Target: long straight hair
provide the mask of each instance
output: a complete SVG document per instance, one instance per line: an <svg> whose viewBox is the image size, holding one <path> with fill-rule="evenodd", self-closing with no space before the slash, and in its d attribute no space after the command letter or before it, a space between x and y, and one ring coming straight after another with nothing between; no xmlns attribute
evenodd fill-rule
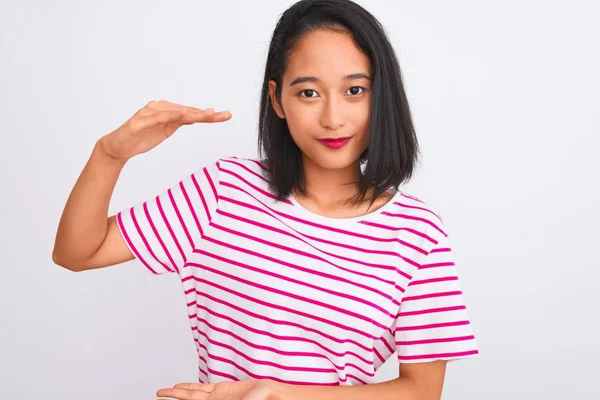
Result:
<svg viewBox="0 0 600 400"><path fill-rule="evenodd" d="M349 33L357 46L371 61L372 68L371 109L369 125L369 142L367 148L360 158L362 172L357 183L358 191L352 202L356 204L363 201L372 189L371 204L383 193L392 188L396 189L404 182L410 180L418 158L419 148L403 83L399 64L392 46L378 20L361 6L349 0L301 0L285 11L278 20L270 42L261 94L258 134L259 155L263 158L273 193L281 200L287 198L294 190L306 195L306 185L301 151L292 138L286 120L281 118L275 113L270 97L268 84L271 79L276 82L276 98L280 100L283 77L288 59L303 36L316 30L324 29Z"/></svg>

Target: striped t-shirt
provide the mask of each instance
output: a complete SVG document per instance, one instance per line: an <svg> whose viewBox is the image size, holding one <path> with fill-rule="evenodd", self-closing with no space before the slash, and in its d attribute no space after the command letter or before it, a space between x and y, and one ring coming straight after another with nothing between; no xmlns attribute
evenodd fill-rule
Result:
<svg viewBox="0 0 600 400"><path fill-rule="evenodd" d="M456 359L476 355L478 351L466 309L449 240L440 217L424 202L402 191L397 191L388 203L374 212L355 218L332 218L312 213L291 197L279 202L270 191L263 164L257 160L230 157L206 165L154 198L119 213L117 219L122 235L135 257L154 274L175 273L182 281L192 331L199 359L199 381L218 382L226 380L268 379L291 384L352 385L373 383L376 370L395 352L400 363L409 363Z"/></svg>

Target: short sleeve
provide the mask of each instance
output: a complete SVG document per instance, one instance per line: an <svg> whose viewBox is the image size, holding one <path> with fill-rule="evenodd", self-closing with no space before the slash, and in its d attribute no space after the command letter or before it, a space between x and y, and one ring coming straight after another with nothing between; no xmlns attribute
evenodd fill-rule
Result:
<svg viewBox="0 0 600 400"><path fill-rule="evenodd" d="M219 179L219 162L204 166L153 198L117 213L116 218L121 234L132 253L152 274L178 273L187 261L188 255L192 252L202 236L213 215L216 211L218 201Z"/></svg>
<svg viewBox="0 0 600 400"><path fill-rule="evenodd" d="M479 355L478 349L467 310L448 235L441 235L436 246L431 250L414 274L402 298L394 329L398 360L402 363L412 363L439 360L450 360Z"/></svg>

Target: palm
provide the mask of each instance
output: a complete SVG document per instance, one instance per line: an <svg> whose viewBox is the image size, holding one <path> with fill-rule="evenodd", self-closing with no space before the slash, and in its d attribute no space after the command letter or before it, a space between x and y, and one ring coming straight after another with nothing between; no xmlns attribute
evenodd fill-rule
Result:
<svg viewBox="0 0 600 400"><path fill-rule="evenodd" d="M216 384L207 384L185 383L176 385L172 388L162 389L157 392L157 396L162 397L167 397L182 400L270 400L272 397L272 391L267 381L253 380L245 380L247 381L228 382L224 382Z"/></svg>

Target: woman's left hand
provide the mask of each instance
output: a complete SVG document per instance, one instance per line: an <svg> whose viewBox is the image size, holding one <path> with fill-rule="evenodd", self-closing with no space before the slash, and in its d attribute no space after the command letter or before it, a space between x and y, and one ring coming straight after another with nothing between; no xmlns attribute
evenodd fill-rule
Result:
<svg viewBox="0 0 600 400"><path fill-rule="evenodd" d="M184 383L178 384L171 388L166 388L158 390L156 394L160 398L171 398L181 400L275 400L272 383L266 380L244 380L246 381L223 382L214 384Z"/></svg>

